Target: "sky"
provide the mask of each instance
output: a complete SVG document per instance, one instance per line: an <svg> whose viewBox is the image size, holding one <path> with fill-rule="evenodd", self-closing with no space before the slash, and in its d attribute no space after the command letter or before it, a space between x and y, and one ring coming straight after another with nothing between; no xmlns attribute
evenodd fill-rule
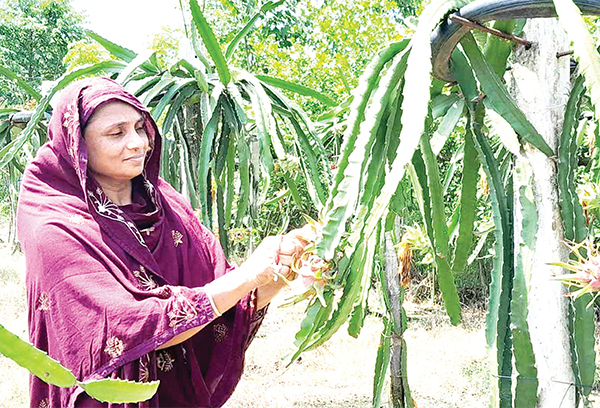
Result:
<svg viewBox="0 0 600 408"><path fill-rule="evenodd" d="M161 27L168 25L175 27L182 25L182 15L179 9L179 2L175 0L105 0L101 1L85 0L72 0L71 4L75 10L86 15L84 26L116 44L129 48L137 52L144 49L150 44L152 35L160 31Z"/></svg>

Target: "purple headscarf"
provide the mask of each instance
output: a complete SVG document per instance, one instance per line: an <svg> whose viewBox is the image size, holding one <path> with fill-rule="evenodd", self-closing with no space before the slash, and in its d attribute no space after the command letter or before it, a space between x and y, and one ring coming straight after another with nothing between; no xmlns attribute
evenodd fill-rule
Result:
<svg viewBox="0 0 600 408"><path fill-rule="evenodd" d="M26 259L29 332L31 342L67 367L82 381L109 377L140 381L161 380L158 393L152 400L138 405L146 407L165 406L220 407L229 398L241 376L245 350L265 315L256 309L256 299L251 293L217 319L202 287L231 269L215 236L200 223L183 197L158 176L162 138L148 111L139 101L111 79L95 78L77 82L64 89L49 124L49 140L39 151L24 173L17 216L18 234ZM82 136L82 127L97 107L112 99L128 103L142 113L152 149L147 157L144 173L133 180L133 204L119 207L112 203L87 171L87 154ZM87 396L80 387L60 388L48 385L36 377L31 377L31 407L103 406ZM154 350L183 331L207 324L196 336L180 344L163 350Z"/></svg>

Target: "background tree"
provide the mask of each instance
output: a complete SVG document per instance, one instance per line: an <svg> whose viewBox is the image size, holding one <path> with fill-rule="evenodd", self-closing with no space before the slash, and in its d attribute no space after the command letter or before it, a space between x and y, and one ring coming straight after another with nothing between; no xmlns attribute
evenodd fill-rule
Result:
<svg viewBox="0 0 600 408"><path fill-rule="evenodd" d="M42 81L55 80L66 71L62 63L70 44L82 38L83 34L82 24L82 16L73 10L69 0L7 0L0 11L0 60L3 66L26 80L29 84L39 91ZM10 104L23 103L31 99L28 95L10 81L3 78L0 81L0 103L4 102Z"/></svg>

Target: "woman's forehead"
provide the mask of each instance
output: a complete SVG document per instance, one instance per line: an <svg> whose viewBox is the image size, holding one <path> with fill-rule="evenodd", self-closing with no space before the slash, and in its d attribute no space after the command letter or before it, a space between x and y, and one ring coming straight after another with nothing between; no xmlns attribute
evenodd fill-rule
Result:
<svg viewBox="0 0 600 408"><path fill-rule="evenodd" d="M136 108L129 104L120 100L110 100L103 103L95 109L89 119L86 127L95 122L100 125L110 126L114 124L120 123L137 122L144 119L143 115Z"/></svg>

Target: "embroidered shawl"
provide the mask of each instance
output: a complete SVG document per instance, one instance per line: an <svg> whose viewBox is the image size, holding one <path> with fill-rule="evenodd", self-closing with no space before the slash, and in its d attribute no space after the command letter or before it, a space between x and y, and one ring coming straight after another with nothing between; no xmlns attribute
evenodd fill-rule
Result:
<svg viewBox="0 0 600 408"><path fill-rule="evenodd" d="M166 406L188 406L219 407L229 398L241 376L245 351L264 315L255 309L256 299L250 294L222 316L217 318L203 289L204 285L231 270L215 236L200 223L183 197L158 176L161 150L161 136L149 112L139 101L111 79L95 78L76 82L63 90L49 123L48 142L40 148L34 160L28 165L23 177L17 214L18 236L26 258L29 333L31 342L67 367L82 381L109 377L140 381L161 380L158 393L152 400L139 404L143 407ZM81 129L97 107L108 100L119 100L130 104L143 115L152 150L146 160L144 173L133 180L133 204L119 208L109 200L87 171L87 156ZM60 388L48 385L36 377L30 380L31 407L104 406L86 395L80 387ZM179 345L157 351L157 347L184 331L207 324L197 335Z"/></svg>

